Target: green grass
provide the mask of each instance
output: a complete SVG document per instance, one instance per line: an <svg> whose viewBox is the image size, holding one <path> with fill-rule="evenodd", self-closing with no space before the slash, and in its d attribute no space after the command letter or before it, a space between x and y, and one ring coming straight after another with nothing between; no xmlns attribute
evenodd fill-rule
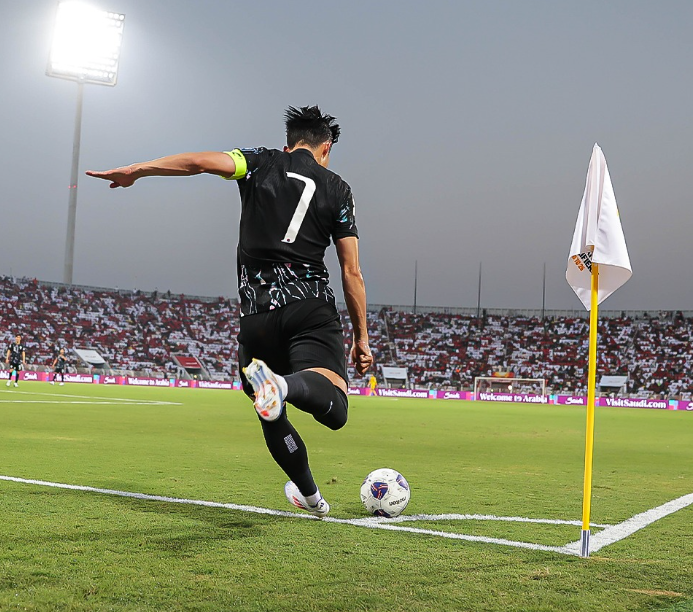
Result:
<svg viewBox="0 0 693 612"><path fill-rule="evenodd" d="M586 559L511 547L214 508L149 501L0 481L0 610L232 610L264 612L309 609L322 612L362 610L605 611L646 610L693 612L693 507L685 508ZM251 404L238 392L68 385L62 388L27 383L0 393L0 475L167 496L289 510L281 489L286 479L269 457ZM385 466L401 470L413 488L407 514L467 513L577 520L581 517L585 415L584 408L352 397L349 423L341 432L332 432L291 408L291 418L309 447L313 471L337 518L364 518L357 493L368 471ZM612 524L693 491L693 414L627 409L597 410L592 522ZM421 522L409 526L559 546L580 538L580 527L479 521ZM137 405L120 399L180 403Z"/></svg>

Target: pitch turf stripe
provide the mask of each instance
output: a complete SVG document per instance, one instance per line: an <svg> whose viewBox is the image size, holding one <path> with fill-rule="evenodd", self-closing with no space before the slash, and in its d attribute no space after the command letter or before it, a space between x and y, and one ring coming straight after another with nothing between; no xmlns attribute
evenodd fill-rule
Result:
<svg viewBox="0 0 693 612"><path fill-rule="evenodd" d="M375 517L366 519L339 519L331 517L320 519L311 515L276 510L252 506L168 497L84 486L5 476L0 476L0 480L64 489L92 492L151 501L197 505L208 507L215 507L275 516L308 519L375 529L406 532L474 542L497 544L522 548L567 554L576 554L565 550L564 547L548 546L524 542L518 542L502 539L445 532L441 531L408 527L385 522Z"/></svg>
<svg viewBox="0 0 693 612"><path fill-rule="evenodd" d="M657 521L671 514L689 506L693 505L693 493L685 495L654 508L638 514L620 523L606 528L598 534L590 534L589 551L592 553L626 538L631 535ZM581 545L581 540L566 544L565 549L571 552L579 554Z"/></svg>
<svg viewBox="0 0 693 612"><path fill-rule="evenodd" d="M503 539L454 533L396 525L393 519L386 521L375 517L364 519L340 519L329 517L320 519L310 515L245 505L151 495L107 489L6 476L0 476L0 480L56 488L98 493L145 500L214 507L274 516L307 519L374 529L406 532L474 542L497 544L519 548L551 552L575 556L580 556L580 541L570 543L564 546L549 546ZM605 527L603 531L592 536L590 550L594 552L623 539L666 516L693 504L693 494L689 494L637 515L619 524ZM458 515L473 517L484 517L480 520L501 520L501 517L490 517L486 515ZM508 519L536 522L541 519L522 519L522 517L504 517ZM432 515L418 515L414 520L431 520Z"/></svg>
<svg viewBox="0 0 693 612"><path fill-rule="evenodd" d="M575 554L565 551L563 547L548 546L524 542L518 542L502 539L453 533L409 527L386 523L379 519L339 519L331 517L325 517L321 519L311 515L252 506L168 497L107 489L6 476L0 476L0 480L56 488L99 493L143 500L195 505L221 508L267 515L314 520L340 524L348 524L353 526L394 531L400 531L466 541L497 544L522 548L566 554Z"/></svg>

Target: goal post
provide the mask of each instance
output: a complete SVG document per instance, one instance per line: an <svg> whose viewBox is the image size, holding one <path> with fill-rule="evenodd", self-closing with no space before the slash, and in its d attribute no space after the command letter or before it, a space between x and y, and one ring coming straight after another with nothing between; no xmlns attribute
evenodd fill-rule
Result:
<svg viewBox="0 0 693 612"><path fill-rule="evenodd" d="M480 393L508 393L546 396L546 380L537 378L495 377L475 377L474 382L474 397L478 398Z"/></svg>

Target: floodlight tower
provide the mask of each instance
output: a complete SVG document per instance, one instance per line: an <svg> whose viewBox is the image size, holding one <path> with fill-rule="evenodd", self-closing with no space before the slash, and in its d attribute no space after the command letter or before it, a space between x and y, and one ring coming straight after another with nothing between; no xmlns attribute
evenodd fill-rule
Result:
<svg viewBox="0 0 693 612"><path fill-rule="evenodd" d="M124 20L124 15L105 11L76 0L61 0L58 5L52 45L46 75L76 81L78 86L76 115L74 132L72 166L69 193L68 217L63 282L72 285L73 271L79 158L80 150L83 97L83 85L88 83L112 86L116 84Z"/></svg>

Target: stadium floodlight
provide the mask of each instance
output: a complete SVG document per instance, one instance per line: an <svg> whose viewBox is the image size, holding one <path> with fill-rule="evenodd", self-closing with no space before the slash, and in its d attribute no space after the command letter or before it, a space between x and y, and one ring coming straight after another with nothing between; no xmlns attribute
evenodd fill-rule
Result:
<svg viewBox="0 0 693 612"><path fill-rule="evenodd" d="M116 85L124 21L124 15L105 11L76 0L62 0L58 4L53 40L46 75L76 81L78 86L77 108L74 135L72 169L71 173L65 258L63 283L72 284L73 270L79 157L81 133L83 95L83 84L88 83L112 86Z"/></svg>
<svg viewBox="0 0 693 612"><path fill-rule="evenodd" d="M58 6L53 41L47 71L48 76L75 80L81 83L91 83L112 86L116 84L124 21L124 15L101 10L89 5L73 0L63 0Z"/></svg>

